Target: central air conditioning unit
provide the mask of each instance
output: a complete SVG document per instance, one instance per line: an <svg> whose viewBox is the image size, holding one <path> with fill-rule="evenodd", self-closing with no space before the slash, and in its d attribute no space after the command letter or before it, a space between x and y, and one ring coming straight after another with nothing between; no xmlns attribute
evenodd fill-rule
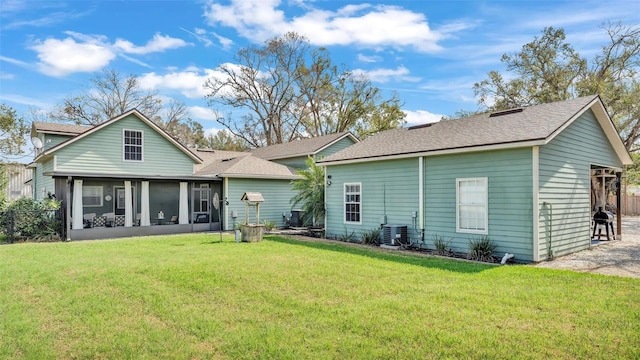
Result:
<svg viewBox="0 0 640 360"><path fill-rule="evenodd" d="M388 245L394 246L400 245L400 243L406 244L408 242L407 229L408 227L405 225L383 225L383 236L382 240L383 244Z"/></svg>

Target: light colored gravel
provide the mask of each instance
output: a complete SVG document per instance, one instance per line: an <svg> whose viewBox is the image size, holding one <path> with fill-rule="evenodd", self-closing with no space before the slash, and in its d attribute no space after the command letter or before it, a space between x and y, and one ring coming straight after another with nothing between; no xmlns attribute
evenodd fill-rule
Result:
<svg viewBox="0 0 640 360"><path fill-rule="evenodd" d="M622 240L602 241L598 244L586 250L557 258L551 261L547 261L534 265L539 267L570 270L627 277L640 278L640 217L623 217L622 224Z"/></svg>

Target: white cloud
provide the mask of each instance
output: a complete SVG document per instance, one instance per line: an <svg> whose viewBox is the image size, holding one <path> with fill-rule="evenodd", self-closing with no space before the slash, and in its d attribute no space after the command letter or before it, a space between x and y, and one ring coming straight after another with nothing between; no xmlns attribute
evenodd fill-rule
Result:
<svg viewBox="0 0 640 360"><path fill-rule="evenodd" d="M440 121L443 115L439 114L435 114L425 110L418 110L414 111L408 110L403 110L406 115L405 121L406 120L408 125L410 126L436 122Z"/></svg>
<svg viewBox="0 0 640 360"><path fill-rule="evenodd" d="M78 72L93 72L104 68L119 55L130 61L142 66L149 67L146 63L128 56L127 54L141 55L153 52L161 52L169 49L173 49L188 45L184 40L157 34L143 46L136 46L127 40L119 39L113 44L109 42L107 37L102 35L89 35L75 32L67 31L68 38L63 39L49 38L45 40L36 40L30 49L36 51L39 59L38 67L40 71L48 75L59 77Z"/></svg>
<svg viewBox="0 0 640 360"><path fill-rule="evenodd" d="M116 48L120 49L126 53L134 54L138 54L138 55L156 52L164 52L165 50L178 48L189 45L188 43L181 39L166 36L156 33L152 39L148 41L146 45L142 46L136 46L128 40L121 39L117 39L114 45Z"/></svg>
<svg viewBox="0 0 640 360"><path fill-rule="evenodd" d="M3 72L4 71L0 71L0 79L3 80L10 80L15 78L15 74Z"/></svg>
<svg viewBox="0 0 640 360"><path fill-rule="evenodd" d="M408 10L397 6L360 4L362 5L347 5L335 11L312 9L308 3L300 7L307 12L288 20L282 11L277 9L282 2L278 0L253 1L233 0L228 6L212 2L205 10L205 17L212 26L221 25L233 28L242 36L255 42L260 42L289 31L294 31L309 38L311 43L318 46L339 45L353 45L365 48L391 47L396 48L412 48L420 52L434 52L442 50L438 42L448 34L469 27L459 23L445 27L446 33L431 29L424 14Z"/></svg>
<svg viewBox="0 0 640 360"><path fill-rule="evenodd" d="M191 115L196 119L202 120L205 121L215 121L218 119L218 115L216 111L212 109L207 107L197 106L192 106L188 108L188 109Z"/></svg>
<svg viewBox="0 0 640 360"><path fill-rule="evenodd" d="M103 68L112 60L116 57L115 53L108 47L98 41L79 43L75 39L69 38L61 40L51 38L40 42L31 47L38 53L40 71L48 75L55 76L64 76L76 72L91 72L99 70Z"/></svg>
<svg viewBox="0 0 640 360"><path fill-rule="evenodd" d="M223 76L218 71L208 69L202 70L192 67L180 71L176 71L161 75L154 72L144 74L138 77L140 86L147 89L165 89L176 90L188 98L203 98L208 92L203 86L205 82L209 77L216 76Z"/></svg>
<svg viewBox="0 0 640 360"><path fill-rule="evenodd" d="M398 68L394 69L387 69L381 68L372 70L368 70L356 69L352 71L356 75L362 75L366 77L373 82L384 83L391 81L414 82L420 81L420 78L416 77L409 76L409 69L403 66L399 66Z"/></svg>
<svg viewBox="0 0 640 360"><path fill-rule="evenodd" d="M379 56L369 56L359 53L357 56L358 61L369 63L379 62L383 59Z"/></svg>

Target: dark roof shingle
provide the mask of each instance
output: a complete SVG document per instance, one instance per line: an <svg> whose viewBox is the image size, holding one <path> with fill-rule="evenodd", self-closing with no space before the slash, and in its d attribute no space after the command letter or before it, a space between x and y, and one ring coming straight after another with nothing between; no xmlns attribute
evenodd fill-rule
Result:
<svg viewBox="0 0 640 360"><path fill-rule="evenodd" d="M519 112L511 112L504 115L491 117L489 113L483 114L461 119L442 121L417 127L389 130L368 138L341 151L324 158L319 163L328 162L370 158L418 153L425 153L503 144L520 143L545 139L551 135L597 98L597 96L588 96L565 101L538 105L524 108Z"/></svg>
<svg viewBox="0 0 640 360"><path fill-rule="evenodd" d="M262 159L271 160L289 158L293 157L314 155L315 154L334 142L344 137L350 136L357 141L349 132L340 132L311 138L295 140L287 143L268 146L254 149L249 152Z"/></svg>

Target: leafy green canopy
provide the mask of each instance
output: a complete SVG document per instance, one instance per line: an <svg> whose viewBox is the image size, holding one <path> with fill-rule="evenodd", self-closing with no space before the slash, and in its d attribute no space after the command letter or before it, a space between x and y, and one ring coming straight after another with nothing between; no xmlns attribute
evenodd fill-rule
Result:
<svg viewBox="0 0 640 360"><path fill-rule="evenodd" d="M333 64L326 48L312 48L306 38L291 32L267 41L260 47L253 46L240 49L235 56L234 64L223 64L216 69L222 76L210 77L205 83L208 105L216 108L217 121L235 136L240 138L252 148L289 142L296 139L349 131L362 138L379 131L399 127L405 123L400 101L395 95L385 100L378 88L374 87L368 79ZM231 115L232 109L237 115ZM222 115L227 110L229 115Z"/></svg>
<svg viewBox="0 0 640 360"><path fill-rule="evenodd" d="M637 102L640 97L640 79L637 74L640 69L640 26L625 26L618 23L610 25L604 29L608 37L608 43L602 46L600 52L590 59L583 57L568 43L563 29L545 28L540 37L535 37L533 41L524 45L519 53L511 54L504 54L500 60L506 65L506 75L494 70L488 73L488 78L474 85L474 90L480 105L490 111L503 110L518 107L565 100L582 96L599 94L602 99L628 150L635 151L639 149L637 142L640 138L640 107Z"/></svg>

